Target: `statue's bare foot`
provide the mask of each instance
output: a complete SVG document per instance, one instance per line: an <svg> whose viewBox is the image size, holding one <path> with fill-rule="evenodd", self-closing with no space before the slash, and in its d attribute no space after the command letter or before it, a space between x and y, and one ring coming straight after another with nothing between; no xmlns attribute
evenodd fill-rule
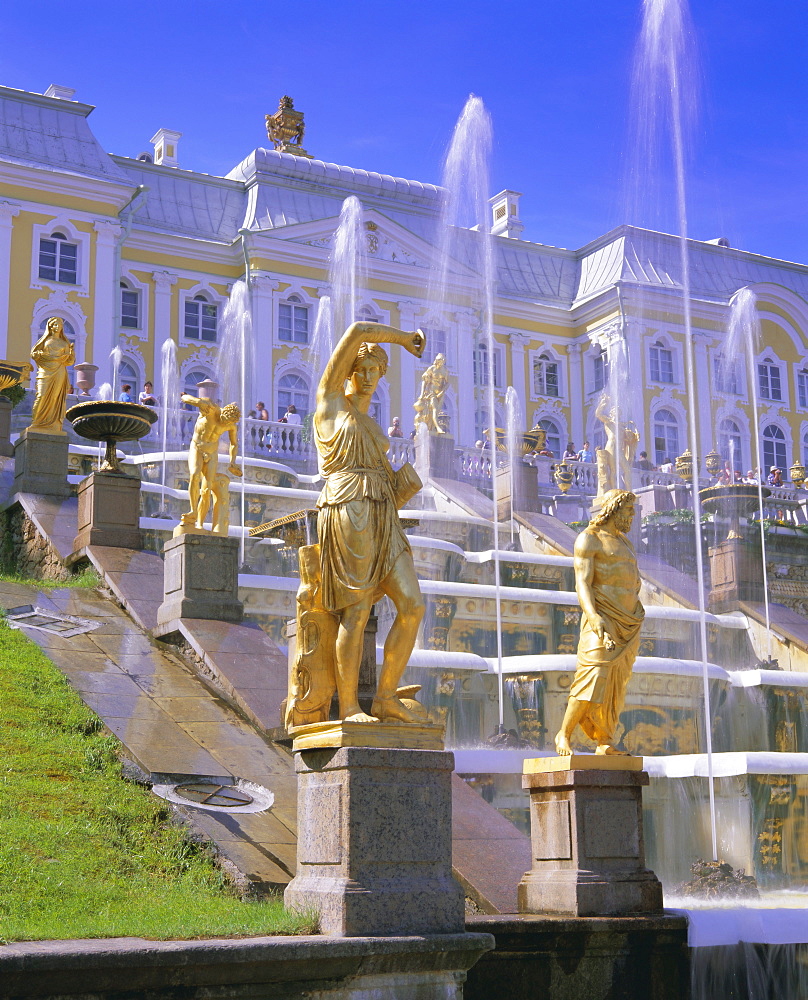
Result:
<svg viewBox="0 0 808 1000"><path fill-rule="evenodd" d="M419 720L414 713L402 704L398 697L393 696L386 698L375 698L372 704L371 711L375 714L383 721L391 720L407 723L417 723Z"/></svg>
<svg viewBox="0 0 808 1000"><path fill-rule="evenodd" d="M608 755L631 756L627 751L619 750L607 743L605 744L599 744L596 749L595 753L598 755Z"/></svg>
<svg viewBox="0 0 808 1000"><path fill-rule="evenodd" d="M380 721L380 718L370 715L358 709L344 716L342 721L346 722L363 723L376 723Z"/></svg>
<svg viewBox="0 0 808 1000"><path fill-rule="evenodd" d="M572 750L569 743L568 737L563 732L559 732L555 738L555 745L558 756L568 756L572 755Z"/></svg>

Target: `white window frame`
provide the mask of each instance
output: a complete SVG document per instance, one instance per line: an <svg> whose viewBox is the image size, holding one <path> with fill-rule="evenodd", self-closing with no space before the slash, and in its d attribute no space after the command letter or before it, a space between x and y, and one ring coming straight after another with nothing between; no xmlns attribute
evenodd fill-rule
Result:
<svg viewBox="0 0 808 1000"><path fill-rule="evenodd" d="M684 452L682 433L683 428L682 415L668 401L664 401L655 407L651 417L650 427L651 431L652 449L654 456L654 464L660 465L669 457L674 463L678 456ZM676 454L671 454L666 450L662 457L657 452L657 443L656 425L658 413L665 411L673 417L677 432L677 441ZM666 449L668 445L667 434L666 436Z"/></svg>
<svg viewBox="0 0 808 1000"><path fill-rule="evenodd" d="M756 361L755 375L757 379L757 391L759 400L769 403L783 404L787 402L787 388L783 363L768 349ZM771 369L776 370L777 376L779 395L775 396L771 395L772 384ZM761 369L763 365L767 367L766 379L768 383L768 394L764 394L761 375Z"/></svg>
<svg viewBox="0 0 808 1000"><path fill-rule="evenodd" d="M273 309L273 338L274 346L283 348L305 350L311 346L315 331L320 303L320 299L312 297L302 286L299 282L293 282L281 292L276 293L276 299ZM293 340L280 340L280 321L281 305L296 305L308 308L308 340L304 343L300 343ZM335 335L341 336L344 331L335 331Z"/></svg>
<svg viewBox="0 0 808 1000"><path fill-rule="evenodd" d="M786 481L791 463L790 458L790 453L792 446L792 433L788 425L776 418L765 419L761 419L760 433L760 459L762 466L762 474L764 478L768 476L771 466L776 465L782 470L784 483ZM766 457L765 444L766 440L775 441L782 444L784 450L785 458L783 463ZM770 427L774 427L782 433L782 439L772 437L766 438L765 431Z"/></svg>
<svg viewBox="0 0 808 1000"><path fill-rule="evenodd" d="M303 349L311 345L316 319L312 320L312 306L306 302L297 293L293 293L278 303L277 320L277 334L279 344ZM304 340L295 340L296 328L296 316L294 312L298 310L305 311L306 321L306 335ZM282 313L285 309L289 309L291 322L290 329L290 336L287 340L281 336L281 319Z"/></svg>
<svg viewBox="0 0 808 1000"><path fill-rule="evenodd" d="M609 358L608 350L595 342L586 353L586 395L590 396L603 390L608 386ZM596 362L602 359L603 378L599 385L596 378L597 368Z"/></svg>
<svg viewBox="0 0 808 1000"><path fill-rule="evenodd" d="M202 282L188 289L182 289L178 297L178 313L179 345L187 347L205 347L217 350L219 346L218 333L224 307L227 302L227 297L217 293L207 282ZM216 340L204 340L200 338L188 338L185 334L185 312L186 302L194 300L199 295L204 296L208 303L217 307Z"/></svg>
<svg viewBox="0 0 808 1000"><path fill-rule="evenodd" d="M494 386L496 390L503 391L506 387L506 364L505 349L503 345L494 343ZM485 341L477 341L473 349L473 375L475 388L488 388L488 379L478 378L479 358L479 351L484 350L487 354L488 346Z"/></svg>
<svg viewBox="0 0 808 1000"><path fill-rule="evenodd" d="M566 396L566 374L563 360L552 347L546 346L528 351L530 396L532 401L547 399L554 400L564 400ZM558 393L555 395L536 391L535 367L537 363L556 365L556 373ZM546 389L546 373L544 379L544 386Z"/></svg>
<svg viewBox="0 0 808 1000"><path fill-rule="evenodd" d="M801 410L808 410L808 364L803 363L796 366L795 377L795 386L797 398L797 404Z"/></svg>
<svg viewBox="0 0 808 1000"><path fill-rule="evenodd" d="M734 398L741 399L745 397L746 391L744 364L740 358L731 359L735 383L735 390L725 388L726 383L721 380L721 368L726 364L727 360L723 351L719 349L713 352L712 359L712 378L711 383L716 393Z"/></svg>
<svg viewBox="0 0 808 1000"><path fill-rule="evenodd" d="M648 343L648 379L651 383L662 386L675 385L679 384L679 367L677 353L673 346L667 338L662 336L654 336ZM658 363L657 379L653 374L653 352L658 349L666 351L670 356L671 378L667 379L661 378L662 370Z"/></svg>
<svg viewBox="0 0 808 1000"><path fill-rule="evenodd" d="M89 295L89 267L91 240L91 234L80 230L62 215L44 224L33 224L32 229L31 278L31 289L50 289L54 291L61 289L85 297ZM41 278L39 272L40 240L51 238L54 232L63 232L68 242L77 245L76 274L76 283L61 282L55 279Z"/></svg>
<svg viewBox="0 0 808 1000"><path fill-rule="evenodd" d="M311 372L297 366L286 366L276 372L274 388L273 403L275 412L270 412L270 420L277 421L284 415L281 411L280 392L289 390L282 389L280 384L283 379L289 377L295 377L301 379L308 387L305 413L309 412L312 396L312 377ZM286 410L285 404L282 411Z"/></svg>
<svg viewBox="0 0 808 1000"><path fill-rule="evenodd" d="M123 326L122 295L119 303L120 317L119 334L137 338L142 341L149 341L149 324L148 320L150 304L149 295L149 287L133 275L130 271L122 269L119 281L126 282L131 292L137 292L139 300L138 305L138 327ZM119 294L124 291L119 285Z"/></svg>

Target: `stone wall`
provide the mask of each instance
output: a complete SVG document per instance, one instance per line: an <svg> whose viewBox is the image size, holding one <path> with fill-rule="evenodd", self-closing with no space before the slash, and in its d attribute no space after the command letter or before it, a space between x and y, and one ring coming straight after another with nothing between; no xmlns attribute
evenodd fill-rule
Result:
<svg viewBox="0 0 808 1000"><path fill-rule="evenodd" d="M808 617L808 536L786 528L787 533L782 534L770 532L766 536L766 563L768 576L770 600L783 605L803 616ZM759 542L756 538L755 550L760 553Z"/></svg>
<svg viewBox="0 0 808 1000"><path fill-rule="evenodd" d="M24 577L61 581L70 579L72 574L48 539L41 535L34 524L19 504L15 504L0 515L0 536L3 540L0 544L0 567L5 572L16 573Z"/></svg>

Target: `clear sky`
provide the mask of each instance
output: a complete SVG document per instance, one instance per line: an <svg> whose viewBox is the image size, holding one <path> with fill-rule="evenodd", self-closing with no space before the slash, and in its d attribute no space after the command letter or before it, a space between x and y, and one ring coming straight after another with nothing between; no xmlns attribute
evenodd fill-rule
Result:
<svg viewBox="0 0 808 1000"><path fill-rule="evenodd" d="M0 84L40 92L53 82L76 88L76 99L96 106L89 123L107 151L136 156L160 126L181 130L180 161L183 167L222 175L257 146L267 145L263 118L286 92L306 115L306 147L319 159L436 183L451 129L470 91L482 97L493 118L495 140L491 194L505 187L521 191L525 239L576 249L626 219L622 196L631 100L631 65L641 17L641 0L398 0L289 0L285 1L151 0L124 4L86 0L77 3L7 0L0 13ZM697 239L727 236L733 246L808 264L808 12L802 0L691 0L702 82L701 109L689 160L689 232Z"/></svg>

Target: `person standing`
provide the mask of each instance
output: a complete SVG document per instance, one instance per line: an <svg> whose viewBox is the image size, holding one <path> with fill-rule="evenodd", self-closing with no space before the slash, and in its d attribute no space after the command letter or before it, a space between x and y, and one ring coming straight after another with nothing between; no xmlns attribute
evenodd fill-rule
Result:
<svg viewBox="0 0 808 1000"><path fill-rule="evenodd" d="M153 407L157 406L158 402L153 393L153 386L150 381L146 381L144 385L144 389L139 393L138 402L142 405Z"/></svg>

